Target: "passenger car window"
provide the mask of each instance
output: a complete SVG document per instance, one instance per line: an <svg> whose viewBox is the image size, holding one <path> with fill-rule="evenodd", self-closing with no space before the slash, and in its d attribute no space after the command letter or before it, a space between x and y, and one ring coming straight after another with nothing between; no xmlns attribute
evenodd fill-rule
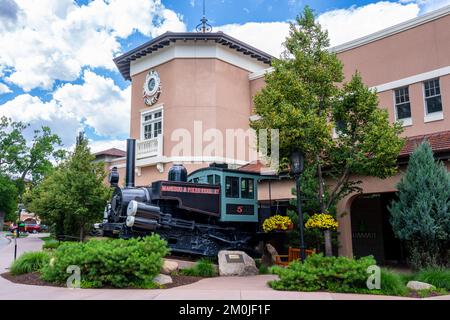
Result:
<svg viewBox="0 0 450 320"><path fill-rule="evenodd" d="M239 178L237 177L233 177L227 176L225 180L225 188L226 192L225 193L226 197L231 198L238 198L239 196Z"/></svg>
<svg viewBox="0 0 450 320"><path fill-rule="evenodd" d="M242 178L241 181L241 197L244 198L249 199L253 199L254 197L254 179L248 178Z"/></svg>

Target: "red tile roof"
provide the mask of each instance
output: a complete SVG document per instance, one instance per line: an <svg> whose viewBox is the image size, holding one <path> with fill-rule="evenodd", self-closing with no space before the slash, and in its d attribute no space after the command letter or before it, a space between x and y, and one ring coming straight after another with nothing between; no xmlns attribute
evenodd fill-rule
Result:
<svg viewBox="0 0 450 320"><path fill-rule="evenodd" d="M262 168L267 168L258 160L253 162L252 162L242 166L237 169L243 171L256 172L260 172Z"/></svg>
<svg viewBox="0 0 450 320"><path fill-rule="evenodd" d="M425 140L427 140L430 144L434 153L438 153L446 151L450 151L450 130L431 134L410 137L406 138L406 143L399 155L399 157L407 156L411 154L417 146Z"/></svg>
<svg viewBox="0 0 450 320"><path fill-rule="evenodd" d="M120 157L124 157L126 156L126 152L122 150L116 148L113 148L109 149L95 153L93 154L96 156L104 155Z"/></svg>

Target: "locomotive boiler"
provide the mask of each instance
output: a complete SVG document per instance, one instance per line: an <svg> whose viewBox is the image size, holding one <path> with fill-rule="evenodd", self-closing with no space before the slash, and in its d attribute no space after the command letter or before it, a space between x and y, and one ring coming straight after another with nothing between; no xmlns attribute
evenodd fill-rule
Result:
<svg viewBox="0 0 450 320"><path fill-rule="evenodd" d="M257 182L264 177L252 172L228 169L226 166L213 164L208 167L196 170L188 175L183 165L175 165L168 171L168 180L153 182L147 186L135 186L134 174L135 168L135 139L127 139L127 152L125 186L120 188L117 169L113 168L109 176L110 185L114 188L112 197L105 209L104 219L101 227L104 236L127 238L157 233L168 242L172 252L185 253L207 256L215 256L222 249L240 249L252 254L262 237L257 201Z"/></svg>

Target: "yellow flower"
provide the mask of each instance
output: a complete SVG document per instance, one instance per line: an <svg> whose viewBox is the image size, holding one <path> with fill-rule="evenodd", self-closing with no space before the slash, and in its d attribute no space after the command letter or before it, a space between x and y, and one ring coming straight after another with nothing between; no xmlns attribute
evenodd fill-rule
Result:
<svg viewBox="0 0 450 320"><path fill-rule="evenodd" d="M305 223L305 227L309 229L314 228L325 230L337 230L338 226L338 222L330 215L328 214L323 213L319 214L315 214L309 218L307 222Z"/></svg>
<svg viewBox="0 0 450 320"><path fill-rule="evenodd" d="M291 219L286 216L276 215L264 220L263 224L263 228L264 232L269 232L275 230L287 230L292 223Z"/></svg>

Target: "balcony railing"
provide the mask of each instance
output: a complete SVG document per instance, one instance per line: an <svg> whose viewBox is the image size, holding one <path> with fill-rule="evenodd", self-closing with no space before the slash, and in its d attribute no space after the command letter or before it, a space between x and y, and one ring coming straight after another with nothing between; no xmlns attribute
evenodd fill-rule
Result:
<svg viewBox="0 0 450 320"><path fill-rule="evenodd" d="M162 155L163 137L164 136L160 135L158 137L146 140L138 140L137 142L136 155L136 159L142 159L152 157L161 157Z"/></svg>

